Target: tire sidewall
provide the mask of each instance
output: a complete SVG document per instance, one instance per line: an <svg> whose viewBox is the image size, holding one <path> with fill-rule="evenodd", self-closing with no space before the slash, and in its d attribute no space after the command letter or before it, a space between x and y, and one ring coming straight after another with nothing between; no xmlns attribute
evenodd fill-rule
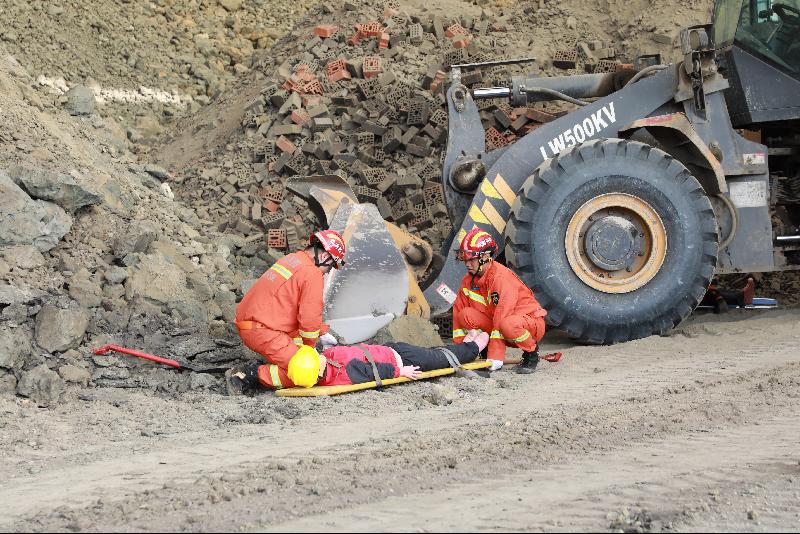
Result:
<svg viewBox="0 0 800 534"><path fill-rule="evenodd" d="M678 307L686 297L703 265L704 243L701 218L689 188L683 183L688 179L694 180L685 168L660 151L652 148L646 160L617 154L585 159L567 166L558 162L542 170L542 179L551 178L550 187L537 201L537 208L532 224L533 229L544 228L548 231L533 231L530 236L532 256L534 291L545 293L554 301L562 304L584 321L611 327L623 322L629 324L652 321ZM667 248L663 265L653 279L634 292L617 294L604 293L587 286L574 272L567 259L565 245L566 230L573 215L587 201L605 193L623 193L635 196L646 202L657 212L663 223L667 234Z"/></svg>

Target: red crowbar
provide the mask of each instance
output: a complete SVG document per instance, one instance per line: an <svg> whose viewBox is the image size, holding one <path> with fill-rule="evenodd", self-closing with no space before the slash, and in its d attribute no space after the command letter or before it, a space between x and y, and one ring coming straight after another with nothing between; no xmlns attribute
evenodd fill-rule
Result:
<svg viewBox="0 0 800 534"><path fill-rule="evenodd" d="M97 348L93 351L95 355L103 355L111 351L122 353L151 361L169 366L179 370L186 370L203 373L224 373L229 367L215 367L203 368L197 367L183 360L165 358L151 354L113 344L107 344Z"/></svg>

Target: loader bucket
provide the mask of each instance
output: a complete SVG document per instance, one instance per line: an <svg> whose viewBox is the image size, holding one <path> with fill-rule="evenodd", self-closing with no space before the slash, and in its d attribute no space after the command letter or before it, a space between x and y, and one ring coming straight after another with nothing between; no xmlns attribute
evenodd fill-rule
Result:
<svg viewBox="0 0 800 534"><path fill-rule="evenodd" d="M346 180L336 175L316 175L304 177L291 177L285 187L292 193L304 199L322 224L342 233L347 247L346 266L328 276L325 293L325 317L333 329L349 343L362 341L371 337L383 326L400 314L411 314L429 318L430 308L417 282L417 278L425 273L433 257L432 248L427 242L384 220L373 204L359 204L355 194Z"/></svg>
<svg viewBox="0 0 800 534"><path fill-rule="evenodd" d="M323 314L331 329L342 338L345 343L356 343L374 336L380 328L391 322L394 318L405 313L409 296L409 270L382 217L374 205L342 202L329 222L329 228L341 232L347 245L346 263L343 267L328 274L324 292L325 307Z"/></svg>

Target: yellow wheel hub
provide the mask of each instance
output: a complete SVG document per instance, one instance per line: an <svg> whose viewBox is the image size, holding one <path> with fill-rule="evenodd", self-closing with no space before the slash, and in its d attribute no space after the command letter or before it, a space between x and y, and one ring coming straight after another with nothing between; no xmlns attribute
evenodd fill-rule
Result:
<svg viewBox="0 0 800 534"><path fill-rule="evenodd" d="M647 202L633 195L622 193L609 193L593 198L578 209L570 220L565 237L566 254L571 268L584 283L600 292L618 294L631 292L640 288L652 280L662 267L667 252L667 234L661 218Z"/></svg>

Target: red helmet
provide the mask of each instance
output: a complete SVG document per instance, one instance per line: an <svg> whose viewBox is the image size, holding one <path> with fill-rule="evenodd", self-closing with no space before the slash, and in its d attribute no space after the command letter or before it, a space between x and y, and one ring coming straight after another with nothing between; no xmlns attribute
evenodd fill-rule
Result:
<svg viewBox="0 0 800 534"><path fill-rule="evenodd" d="M318 243L325 251L329 253L334 263L334 267L338 269L345 264L344 260L346 249L344 240L339 232L332 230L323 230L310 235L310 245Z"/></svg>
<svg viewBox="0 0 800 534"><path fill-rule="evenodd" d="M495 241L489 233L476 227L467 233L462 240L456 256L459 261L464 261L468 259L479 257L482 253L487 252L495 254L499 251L498 247Z"/></svg>

